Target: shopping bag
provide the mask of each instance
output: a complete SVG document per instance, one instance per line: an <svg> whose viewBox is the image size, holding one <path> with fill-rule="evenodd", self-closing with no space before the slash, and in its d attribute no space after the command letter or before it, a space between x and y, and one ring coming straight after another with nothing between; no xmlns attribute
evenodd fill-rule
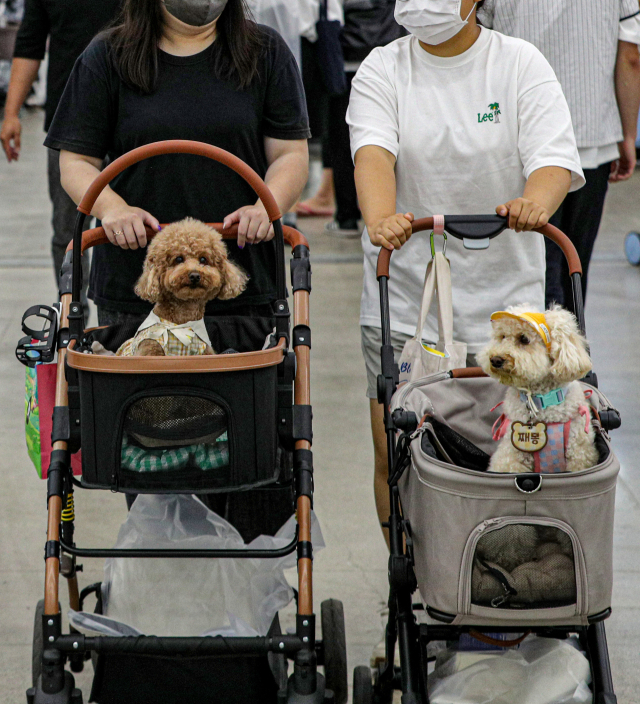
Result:
<svg viewBox="0 0 640 704"><path fill-rule="evenodd" d="M57 364L38 364L34 367L26 367L25 388L25 433L28 454L32 461L40 478L46 479L52 451L51 435L52 431L52 418L55 401L55 396ZM71 463L74 475L82 475L81 453L79 452L71 456Z"/></svg>
<svg viewBox="0 0 640 704"><path fill-rule="evenodd" d="M399 379L400 383L414 380L435 373L466 366L467 344L453 341L453 314L450 264L442 252L436 252L427 268L419 317L415 335L405 344L399 363ZM422 341L422 333L435 291L437 298L439 338L435 349Z"/></svg>

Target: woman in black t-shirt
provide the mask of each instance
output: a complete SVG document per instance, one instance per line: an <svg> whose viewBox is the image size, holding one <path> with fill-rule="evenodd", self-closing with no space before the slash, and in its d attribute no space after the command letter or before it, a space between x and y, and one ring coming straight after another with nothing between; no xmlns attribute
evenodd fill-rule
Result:
<svg viewBox="0 0 640 704"><path fill-rule="evenodd" d="M302 85L295 60L280 35L247 19L241 0L125 0L120 23L94 40L77 61L44 144L60 151L61 182L74 201L78 203L106 159L111 160L136 147L159 140L184 139L206 142L228 150L249 164L267 182L282 212L287 212L299 196L307 179L309 130ZM125 170L101 193L92 212L101 222L111 243L94 249L89 295L97 304L101 324L112 322L126 315L142 316L151 308L132 291L142 267L146 242L145 225L155 228L189 215L208 222L239 223L238 243L229 242L230 256L251 275L247 289L237 300L209 303L208 313L240 307L251 309L275 301L275 253L268 216L251 188L234 172L208 159L192 155L169 155L151 158Z"/></svg>

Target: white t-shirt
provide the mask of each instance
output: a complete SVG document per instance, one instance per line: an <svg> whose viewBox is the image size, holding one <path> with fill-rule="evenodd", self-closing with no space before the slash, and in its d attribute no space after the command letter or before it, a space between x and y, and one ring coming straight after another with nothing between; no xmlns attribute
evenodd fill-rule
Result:
<svg viewBox="0 0 640 704"><path fill-rule="evenodd" d="M450 58L435 57L422 49L414 36L405 37L371 52L354 78L347 118L350 127L352 155L365 145L379 145L396 156L397 212L412 211L417 218L438 214L494 214L496 206L522 195L527 177L539 167L562 166L572 172L572 191L581 187L584 182L567 104L553 70L534 45L483 28L477 42L462 55ZM449 237L447 252L452 268L455 339L468 343L470 352L477 352L488 338L490 313L524 301L543 310L544 302L545 257L543 238L540 234L505 231L484 251L467 251L456 238ZM416 234L391 259L389 288L392 330L415 334L425 270L430 257L429 233ZM364 253L364 285L361 303L360 324L380 326L378 286L375 273L378 248L371 245L366 229L362 238ZM425 340L437 340L437 321L432 311L423 332Z"/></svg>

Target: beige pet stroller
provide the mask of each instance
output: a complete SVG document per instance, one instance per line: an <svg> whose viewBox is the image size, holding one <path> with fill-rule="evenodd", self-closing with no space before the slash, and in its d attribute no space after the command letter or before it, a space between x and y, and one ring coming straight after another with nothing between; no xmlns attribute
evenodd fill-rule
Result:
<svg viewBox="0 0 640 704"><path fill-rule="evenodd" d="M615 704L603 621L611 614L613 521L616 481L620 466L611 448L607 431L620 425L619 415L599 391L594 373L582 382L591 405L600 459L596 467L573 474L494 474L486 472L493 447L492 426L496 419L494 408L504 397L505 388L475 367L434 374L398 387L398 371L391 348L388 305L389 251L382 250L378 262L383 334L382 371L378 385L380 402L384 404L387 431L391 509L389 524L391 547L389 617L386 633L386 659L372 674L368 667L357 667L354 674L354 704L390 702L395 688L403 691L402 703L429 702L427 645L435 641L456 642L470 633L493 645L518 644L525 632L562 640L575 633L590 664L592 701L597 704ZM505 219L497 216L445 216L446 232L464 240L469 249L477 249L507 228ZM580 260L569 239L549 225L540 231L561 246L569 263L573 284L575 310L581 330L584 326ZM415 221L413 231L433 229L433 218ZM401 668L394 667L395 641L399 643ZM425 610L425 618L418 624L413 612ZM422 603L412 604L412 595L418 588Z"/></svg>

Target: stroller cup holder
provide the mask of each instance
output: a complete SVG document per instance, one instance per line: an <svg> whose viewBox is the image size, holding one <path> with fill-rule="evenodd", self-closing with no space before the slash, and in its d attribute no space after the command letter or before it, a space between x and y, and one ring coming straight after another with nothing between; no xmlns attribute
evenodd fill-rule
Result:
<svg viewBox="0 0 640 704"><path fill-rule="evenodd" d="M59 312L57 308L43 305L31 306L22 316L22 327L25 337L21 338L16 348L16 357L24 366L34 367L39 363L49 363L54 360L58 341L58 320ZM43 321L41 329L31 327L26 323L32 319L39 319ZM65 345L67 340L62 341Z"/></svg>

